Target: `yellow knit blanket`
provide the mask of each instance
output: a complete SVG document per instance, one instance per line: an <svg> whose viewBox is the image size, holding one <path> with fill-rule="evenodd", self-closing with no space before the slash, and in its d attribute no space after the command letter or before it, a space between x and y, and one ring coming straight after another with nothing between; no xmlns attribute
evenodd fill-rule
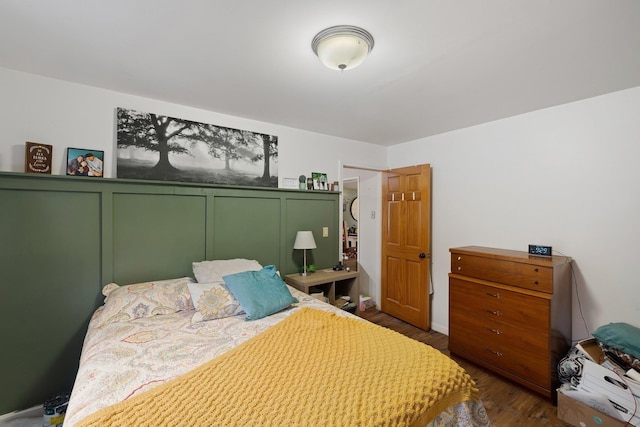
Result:
<svg viewBox="0 0 640 427"><path fill-rule="evenodd" d="M452 360L429 346L368 322L305 307L257 336L224 354L177 378L139 395L96 412L80 422L77 426L323 426L403 426L424 425L449 406L471 399L477 399L478 392L471 377Z"/></svg>

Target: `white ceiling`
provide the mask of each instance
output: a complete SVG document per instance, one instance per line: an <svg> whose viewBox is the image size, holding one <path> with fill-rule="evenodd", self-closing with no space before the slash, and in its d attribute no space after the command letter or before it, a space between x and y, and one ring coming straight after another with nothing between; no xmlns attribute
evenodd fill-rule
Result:
<svg viewBox="0 0 640 427"><path fill-rule="evenodd" d="M252 119L386 146L640 85L640 0L323 0L1 0L0 5L0 66L60 79ZM309 47L314 34L330 25L360 25L375 37L375 47L365 63L352 71L338 72L322 66Z"/></svg>

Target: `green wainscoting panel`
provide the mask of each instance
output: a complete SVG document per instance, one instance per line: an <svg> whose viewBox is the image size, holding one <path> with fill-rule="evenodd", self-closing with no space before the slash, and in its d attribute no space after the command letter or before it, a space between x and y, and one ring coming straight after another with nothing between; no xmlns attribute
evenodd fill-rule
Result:
<svg viewBox="0 0 640 427"><path fill-rule="evenodd" d="M202 195L146 194L136 193L130 194L114 193L113 198L113 257L114 267L113 276L115 282L122 285L146 281L192 276L191 262L205 258L206 197Z"/></svg>
<svg viewBox="0 0 640 427"><path fill-rule="evenodd" d="M85 178L12 173L0 173L0 343L0 414L39 405L50 396L69 389L73 385L86 328L91 314L103 301L100 288L110 282L124 284L192 275L191 265L193 261L242 257L256 259L264 265L275 264L285 274L297 271L302 264L302 252L292 249L297 230L313 230L318 248L309 252L309 259L321 268L337 263L339 246L339 193L328 192L203 185L172 182ZM329 237L322 238L322 227L329 227Z"/></svg>
<svg viewBox="0 0 640 427"><path fill-rule="evenodd" d="M288 272L302 271L303 262L303 251L292 249L297 231L312 230L317 247L316 249L307 250L307 264L313 264L318 268L327 268L336 264L340 260L337 248L339 240L339 215L337 198L333 203L322 200L312 200L292 198L287 200L285 233L287 245L289 251L286 263ZM328 227L328 237L323 237L323 227Z"/></svg>
<svg viewBox="0 0 640 427"><path fill-rule="evenodd" d="M279 198L249 197L216 196L214 200L213 217L214 241L213 259L224 259L241 258L256 259L264 266L272 264L280 268L280 256L281 234L280 225L281 203Z"/></svg>
<svg viewBox="0 0 640 427"><path fill-rule="evenodd" d="M95 308L100 282L100 193L73 193L62 191L24 191L0 189L0 314L0 334L2 345L0 353L1 380L0 395L0 414L41 402L64 389L70 390L78 364L79 349L82 344L88 320Z"/></svg>

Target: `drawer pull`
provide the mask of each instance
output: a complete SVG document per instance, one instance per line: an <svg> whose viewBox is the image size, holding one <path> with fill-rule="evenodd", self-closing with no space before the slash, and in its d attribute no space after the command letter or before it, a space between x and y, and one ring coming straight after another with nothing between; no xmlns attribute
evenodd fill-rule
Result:
<svg viewBox="0 0 640 427"><path fill-rule="evenodd" d="M487 326L484 327L484 328L489 331L497 335L500 335L502 332L498 329L493 329Z"/></svg>
<svg viewBox="0 0 640 427"><path fill-rule="evenodd" d="M463 270L462 269L462 267L458 266L457 269L459 271Z"/></svg>
<svg viewBox="0 0 640 427"><path fill-rule="evenodd" d="M500 299L498 298L500 298L500 294L499 293L495 293L494 295L494 293L486 292L486 295L492 297Z"/></svg>
<svg viewBox="0 0 640 427"><path fill-rule="evenodd" d="M457 259L459 261L463 260L462 259L461 256L458 256Z"/></svg>
<svg viewBox="0 0 640 427"><path fill-rule="evenodd" d="M497 351L495 351L487 347L485 347L485 350L489 352L495 354L493 355L499 356L499 357L503 355L501 352Z"/></svg>
<svg viewBox="0 0 640 427"><path fill-rule="evenodd" d="M537 267L536 269L535 267L534 272L538 272L539 271Z"/></svg>
<svg viewBox="0 0 640 427"><path fill-rule="evenodd" d="M502 316L502 312L498 311L494 311L487 309L484 310L484 311L493 315L498 316Z"/></svg>
<svg viewBox="0 0 640 427"><path fill-rule="evenodd" d="M535 286L539 285L539 282L538 281L534 281L534 285L537 285Z"/></svg>

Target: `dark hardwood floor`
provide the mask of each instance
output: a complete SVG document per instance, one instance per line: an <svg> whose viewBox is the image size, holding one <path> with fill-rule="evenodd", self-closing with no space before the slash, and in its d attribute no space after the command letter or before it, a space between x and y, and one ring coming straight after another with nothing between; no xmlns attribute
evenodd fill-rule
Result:
<svg viewBox="0 0 640 427"><path fill-rule="evenodd" d="M570 425L558 419L556 415L557 408L549 401L531 392L516 384L496 375L485 369L463 359L453 356L452 358L457 362L473 377L480 391L480 395L488 415L494 427L509 427L513 426L524 427L551 426L566 427ZM358 315L372 322L396 331L404 335L427 344L450 356L448 349L448 336L434 331L427 332L386 314L374 309L370 309Z"/></svg>

